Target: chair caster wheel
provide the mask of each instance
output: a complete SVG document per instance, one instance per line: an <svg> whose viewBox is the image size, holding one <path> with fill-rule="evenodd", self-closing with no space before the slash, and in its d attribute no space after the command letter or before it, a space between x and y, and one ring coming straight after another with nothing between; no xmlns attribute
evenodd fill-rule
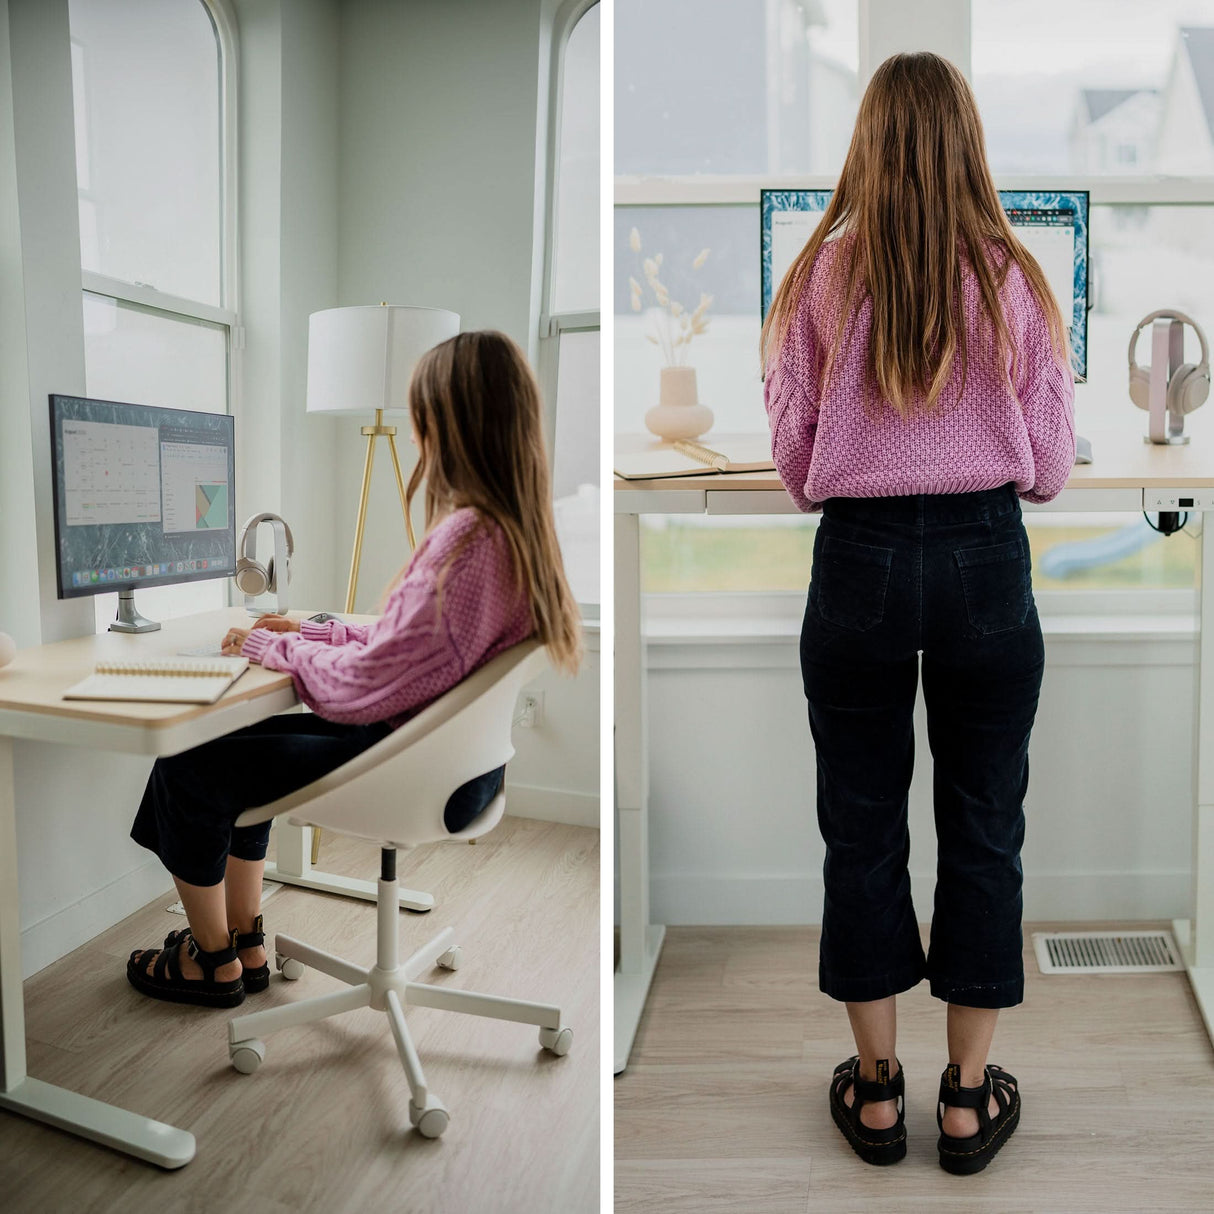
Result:
<svg viewBox="0 0 1214 1214"><path fill-rule="evenodd" d="M410 1100L409 1111L411 1122L422 1136L432 1139L440 1137L448 1126L449 1116L447 1109L439 1100L431 1095L427 1097L425 1108L419 1108Z"/></svg>
<svg viewBox="0 0 1214 1214"><path fill-rule="evenodd" d="M460 946L453 946L438 956L435 963L439 967L453 971L458 970L462 964L463 954Z"/></svg>
<svg viewBox="0 0 1214 1214"><path fill-rule="evenodd" d="M275 962L284 979L294 981L302 977L305 968L303 964L295 959L275 953Z"/></svg>
<svg viewBox="0 0 1214 1214"><path fill-rule="evenodd" d="M252 1074L258 1069L265 1056L265 1044L259 1039L250 1039L242 1042L230 1044L229 1049L230 1060L234 1068L239 1072L246 1074Z"/></svg>
<svg viewBox="0 0 1214 1214"><path fill-rule="evenodd" d="M565 1025L557 1029L539 1028L539 1041L541 1046L557 1056L563 1056L569 1052L572 1044L573 1030Z"/></svg>

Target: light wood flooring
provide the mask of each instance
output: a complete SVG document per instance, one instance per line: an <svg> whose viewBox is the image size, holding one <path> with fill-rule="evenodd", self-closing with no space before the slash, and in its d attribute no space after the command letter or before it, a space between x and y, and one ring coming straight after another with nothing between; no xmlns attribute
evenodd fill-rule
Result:
<svg viewBox="0 0 1214 1214"><path fill-rule="evenodd" d="M1184 974L1042 976L1032 953L1030 931L1130 926L1123 924L1025 925L1026 1002L1001 1014L991 1057L1020 1080L1024 1109L1017 1132L983 1173L970 1177L950 1176L938 1167L934 1102L946 1057L944 1004L929 995L926 981L898 999L899 1056L907 1077L908 1155L895 1166L879 1168L864 1164L847 1145L828 1113L827 1082L834 1066L856 1052L844 1008L817 990L817 928L669 928L628 1069L615 1080L615 1211L772 1214L859 1211L977 1211L1004 1214L1109 1214L1114 1211L1214 1211L1214 1055Z"/></svg>
<svg viewBox="0 0 1214 1214"><path fill-rule="evenodd" d="M540 1050L535 1028L422 1008L407 1013L430 1088L450 1109L451 1123L441 1140L425 1140L408 1125L408 1089L385 1015L369 1009L267 1036L267 1056L256 1075L238 1075L227 1062L226 1021L232 1013L156 1002L137 994L125 981L125 958L135 947L156 945L185 919L164 909L177 895L168 894L27 981L26 992L29 1074L184 1128L197 1136L197 1156L186 1168L171 1173L0 1111L0 1209L6 1214L176 1214L184 1211L335 1214L596 1211L599 1207L599 831L508 817L477 845L448 844L399 855L401 884L433 892L437 907L426 915L401 914L402 954L406 955L449 923L457 925L465 959L459 972L435 970L421 980L558 1004L576 1036L571 1053L560 1059ZM361 964L375 962L375 905L283 886L264 905L268 935L280 930ZM373 879L378 876L378 848L326 833L319 868ZM268 991L245 999L244 1011L339 989L337 981L309 970L294 984L275 973Z"/></svg>

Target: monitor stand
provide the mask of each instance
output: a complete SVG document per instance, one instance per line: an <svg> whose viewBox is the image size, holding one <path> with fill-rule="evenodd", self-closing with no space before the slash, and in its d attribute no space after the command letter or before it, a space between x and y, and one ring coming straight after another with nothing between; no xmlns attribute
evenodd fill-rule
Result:
<svg viewBox="0 0 1214 1214"><path fill-rule="evenodd" d="M109 630L124 633L141 633L161 630L161 624L147 619L140 615L134 604L134 590L119 591L117 618L109 625Z"/></svg>

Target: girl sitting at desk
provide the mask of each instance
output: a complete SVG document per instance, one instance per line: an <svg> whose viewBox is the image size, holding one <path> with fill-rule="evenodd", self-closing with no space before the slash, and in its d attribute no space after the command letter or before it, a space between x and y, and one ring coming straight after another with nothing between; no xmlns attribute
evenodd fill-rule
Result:
<svg viewBox="0 0 1214 1214"><path fill-rule="evenodd" d="M902 1072L895 1055L895 996L928 977L932 995L947 1002L948 1063L939 1087L939 1161L950 1172L978 1172L1007 1140L1020 1117L1019 1084L1006 1070L986 1063L999 1010L1023 1001L1021 849L1029 744L1045 659L1019 499L1048 502L1063 489L1075 456L1072 380L1064 324L1041 268L1012 232L991 179L975 99L961 72L937 55L897 54L878 67L862 99L851 146L827 211L780 285L762 331L766 402L777 470L799 508L821 512L801 641L801 665L817 762L817 815L827 848L818 984L846 1005L858 1053L835 1069L829 1092L831 1113L853 1149L870 1164L892 1163L906 1155ZM929 950L925 958L911 899L907 802L913 764L913 721L920 653L932 757L939 860Z"/></svg>
<svg viewBox="0 0 1214 1214"><path fill-rule="evenodd" d="M361 753L500 652L533 635L546 644L555 665L572 673L580 657L580 616L564 573L555 530L538 387L521 349L502 333L463 333L431 349L418 363L410 385L409 410L419 457L406 492L410 502L424 479L426 537L386 591L381 618L367 627L334 620L319 624L266 615L251 630L231 629L222 650L292 675L298 694L314 713L277 716L155 763L131 833L136 842L156 852L174 878L190 928L170 934L162 948L132 952L126 971L132 986L154 998L224 1008L269 985L260 899L270 823L238 828L232 824L244 810L269 803L314 781ZM445 823L453 833L462 829L495 798L503 781L504 767L463 784L446 803Z"/></svg>

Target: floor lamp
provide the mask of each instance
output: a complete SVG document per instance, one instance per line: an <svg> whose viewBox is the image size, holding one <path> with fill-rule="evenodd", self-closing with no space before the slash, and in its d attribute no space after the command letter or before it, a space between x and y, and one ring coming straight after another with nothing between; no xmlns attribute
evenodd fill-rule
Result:
<svg viewBox="0 0 1214 1214"><path fill-rule="evenodd" d="M309 325L307 412L350 412L375 415L374 424L360 428L367 444L345 608L350 613L354 607L376 443L379 437L387 437L409 542L413 547L413 533L405 498L405 488L395 441L396 426L383 424L384 411L407 411L409 383L415 363L428 350L459 332L459 315L443 309L383 304L329 309L311 314Z"/></svg>
<svg viewBox="0 0 1214 1214"><path fill-rule="evenodd" d="M384 411L407 411L409 385L415 363L425 352L459 332L459 314L443 309L384 304L377 306L357 306L328 309L310 315L306 407L308 412L374 414L374 424L360 428L367 444L345 607L347 614L354 609L376 443L381 436L387 439L410 548L415 544L395 438L397 426L384 424ZM318 862L320 830L312 831L312 864Z"/></svg>

